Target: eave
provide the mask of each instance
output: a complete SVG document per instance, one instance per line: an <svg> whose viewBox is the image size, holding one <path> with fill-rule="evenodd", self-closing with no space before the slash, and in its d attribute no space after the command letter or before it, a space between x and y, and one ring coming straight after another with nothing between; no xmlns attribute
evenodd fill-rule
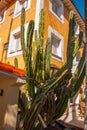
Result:
<svg viewBox="0 0 87 130"><path fill-rule="evenodd" d="M16 0L0 0L0 11L7 7Z"/></svg>
<svg viewBox="0 0 87 130"><path fill-rule="evenodd" d="M19 78L25 79L25 78L26 74L25 76L25 71L21 69L17 68L13 67L15 66L10 65L0 62L0 74L3 73L1 74L7 75L13 77L21 77Z"/></svg>
<svg viewBox="0 0 87 130"><path fill-rule="evenodd" d="M74 4L72 0L62 0L64 4L70 11L73 10L75 11L75 17L77 22L80 26L83 31L85 28L85 24L83 19L78 10Z"/></svg>

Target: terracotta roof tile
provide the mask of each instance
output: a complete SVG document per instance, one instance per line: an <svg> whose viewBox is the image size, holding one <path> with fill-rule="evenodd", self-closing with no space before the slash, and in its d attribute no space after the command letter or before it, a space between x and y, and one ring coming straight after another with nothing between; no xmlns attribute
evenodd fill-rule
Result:
<svg viewBox="0 0 87 130"><path fill-rule="evenodd" d="M0 70L2 70L6 72L15 74L22 77L25 77L25 71L21 69L17 68L13 67L15 66L9 65L5 63L0 62Z"/></svg>

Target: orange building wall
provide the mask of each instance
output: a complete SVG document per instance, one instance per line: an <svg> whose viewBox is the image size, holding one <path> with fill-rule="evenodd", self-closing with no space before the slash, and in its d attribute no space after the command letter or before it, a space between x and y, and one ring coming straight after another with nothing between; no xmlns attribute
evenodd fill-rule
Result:
<svg viewBox="0 0 87 130"><path fill-rule="evenodd" d="M15 3L11 5L6 11L5 21L1 24L0 25L0 38L2 38L1 42L0 43L0 61L7 63L9 62L11 65L14 65L14 59L17 58L18 60L19 68L22 68L23 70L24 66L23 57L21 55L12 57L11 58L7 58L7 52L5 51L3 51L4 43L6 43L8 40L8 36L11 23L12 22L10 22L13 17L13 19L11 28L11 32L12 31L18 27L20 26L20 15L15 18L14 17L14 13L11 15L9 15L10 8L11 9L15 8ZM35 18L36 4L36 0L31 0L31 5L30 9L26 11L25 23L28 23L31 19L34 20Z"/></svg>
<svg viewBox="0 0 87 130"><path fill-rule="evenodd" d="M66 59L66 54L67 46L68 34L69 26L68 28L69 22L69 12L65 6L64 9L64 24L62 23L50 12L49 7L49 2L51 1L47 0L46 0L44 6L45 6L44 11L45 9L45 21L44 19L45 23L45 38L49 37L48 36L48 26L50 26L61 34L64 38L64 61L63 62L56 60L52 59L52 63L59 67L59 68L65 63Z"/></svg>
<svg viewBox="0 0 87 130"><path fill-rule="evenodd" d="M66 53L67 47L68 33L69 27L68 29L69 21L68 23L69 19L69 12L65 6L64 9L64 24L62 23L50 12L49 7L49 0L45 0L47 1L44 1L44 8L45 6L44 11L45 11L44 15L45 13L44 19L45 17L44 23L45 21L45 31L44 38L47 39L48 35L48 26L50 26L54 29L58 31L64 38L64 60L63 62L56 60L52 59L52 63L56 65L60 68L66 61ZM12 25L11 27L11 31L15 29L20 26L20 16L18 16L15 18L14 18L14 14L13 14L9 16L9 11L15 7L15 3L13 4L6 10L6 14L5 21L1 24L0 25L0 38L2 38L1 42L0 43L0 61L7 63L9 62L12 65L14 65L14 59L17 58L18 60L18 65L19 65L18 67L22 69L24 69L24 64L23 57L21 55L8 58L7 57L7 52L5 51L3 51L3 47L4 43L6 43L8 40L8 36L11 23L11 21L12 17L13 19ZM26 11L26 23L32 19L35 19L36 4L36 0L32 0L31 2L31 6L29 10Z"/></svg>

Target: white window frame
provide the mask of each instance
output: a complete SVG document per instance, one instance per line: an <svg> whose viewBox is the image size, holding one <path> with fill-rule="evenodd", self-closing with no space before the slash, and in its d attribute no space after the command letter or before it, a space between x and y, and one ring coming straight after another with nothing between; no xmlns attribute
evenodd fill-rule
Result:
<svg viewBox="0 0 87 130"><path fill-rule="evenodd" d="M80 28L78 23L76 22L75 21L75 25L74 29L75 35L79 35L80 31Z"/></svg>
<svg viewBox="0 0 87 130"><path fill-rule="evenodd" d="M0 14L3 13L4 13L3 18L3 19L0 23L1 24L5 21L6 11L6 9L5 9L1 11Z"/></svg>
<svg viewBox="0 0 87 130"><path fill-rule="evenodd" d="M38 30L39 26L40 13L41 9L44 8L44 0L36 0L36 10L35 14L36 12L35 17L35 29L33 30Z"/></svg>
<svg viewBox="0 0 87 130"><path fill-rule="evenodd" d="M12 46L14 39L14 35L20 32L20 27L18 27L18 28L14 30L11 32L9 44L7 57L11 57L19 55L23 54L22 53L22 49L20 50L11 52L11 48L13 45ZM28 24L25 24L25 41L26 39L27 32Z"/></svg>
<svg viewBox="0 0 87 130"><path fill-rule="evenodd" d="M16 0L16 2L14 14L14 18L20 15L21 13L21 11L17 12L17 11L19 0ZM25 11L29 9L30 9L31 4L31 0L25 0L25 3L24 4L25 6L28 1L27 8L26 6Z"/></svg>
<svg viewBox="0 0 87 130"><path fill-rule="evenodd" d="M63 24L64 24L64 6L62 1L60 0L56 0L58 1L56 2L60 1L59 2L61 5L62 10L61 19L52 9L52 0L50 0L49 7L49 9L54 16Z"/></svg>
<svg viewBox="0 0 87 130"><path fill-rule="evenodd" d="M59 48L62 50L58 51L61 53L57 56L52 55L52 58L59 61L63 62L64 60L64 37L57 31L50 26L48 28L48 36L50 39L52 34L53 35L57 38L60 39L60 43ZM60 57L61 57L62 58L57 58ZM61 55L62 56L60 56L60 55Z"/></svg>

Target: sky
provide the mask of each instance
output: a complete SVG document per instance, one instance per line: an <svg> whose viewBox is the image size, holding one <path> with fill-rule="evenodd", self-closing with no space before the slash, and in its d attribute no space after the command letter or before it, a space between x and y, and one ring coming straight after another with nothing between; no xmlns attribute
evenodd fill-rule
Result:
<svg viewBox="0 0 87 130"><path fill-rule="evenodd" d="M73 0L74 3L78 9L82 17L85 18L84 9L84 0Z"/></svg>

